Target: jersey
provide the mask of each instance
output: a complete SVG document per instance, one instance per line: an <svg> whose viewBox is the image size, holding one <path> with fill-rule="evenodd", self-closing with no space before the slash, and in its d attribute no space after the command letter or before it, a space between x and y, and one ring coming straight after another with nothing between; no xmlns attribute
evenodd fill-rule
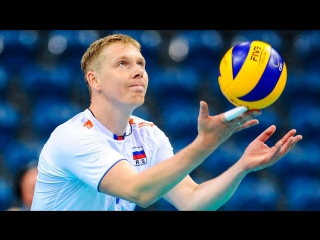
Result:
<svg viewBox="0 0 320 240"><path fill-rule="evenodd" d="M87 211L92 210L96 211L109 210L113 211L120 210L133 211L137 204L99 192L99 185L102 179L114 165L121 161L128 161L138 173L146 169L173 156L173 149L167 136L153 123L132 115L128 124L126 132L123 137L118 137L101 124L93 115L89 109L87 109L60 125L53 131L41 150L38 162L38 173L31 210L56 210Z"/></svg>

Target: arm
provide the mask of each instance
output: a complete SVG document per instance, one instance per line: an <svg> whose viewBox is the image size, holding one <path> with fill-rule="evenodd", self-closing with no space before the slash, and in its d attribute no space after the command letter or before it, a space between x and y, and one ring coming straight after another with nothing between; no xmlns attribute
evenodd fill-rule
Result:
<svg viewBox="0 0 320 240"><path fill-rule="evenodd" d="M249 127L258 123L258 120L253 119L259 112L256 110L250 110L244 113L239 117L231 121L225 120L224 113L214 116L209 116L208 106L203 100L200 104L200 108L198 120L198 134L194 141L171 158L156 165L140 173L136 172L127 161L121 161L111 168L102 180L100 187L100 191L108 194L134 202L143 207L146 207L155 202L180 182L223 142L231 136L235 132L241 129ZM244 123L240 128L237 124L238 120Z"/></svg>
<svg viewBox="0 0 320 240"><path fill-rule="evenodd" d="M216 210L229 200L236 190L242 180L249 172L261 170L272 165L278 161L294 147L296 143L302 139L301 135L294 136L296 132L294 129L289 131L276 145L269 148L264 142L275 133L276 127L273 125L268 128L249 144L241 158L231 167L220 175L213 179L198 185L189 177L187 177L182 181L165 196L165 199L173 204L177 209L184 210Z"/></svg>

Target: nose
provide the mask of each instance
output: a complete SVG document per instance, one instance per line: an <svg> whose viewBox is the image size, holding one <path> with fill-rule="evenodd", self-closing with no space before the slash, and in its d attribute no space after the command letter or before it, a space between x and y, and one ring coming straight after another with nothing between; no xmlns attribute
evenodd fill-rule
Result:
<svg viewBox="0 0 320 240"><path fill-rule="evenodd" d="M145 69L139 65L136 65L135 72L135 77L138 77L143 78L143 77L145 73Z"/></svg>

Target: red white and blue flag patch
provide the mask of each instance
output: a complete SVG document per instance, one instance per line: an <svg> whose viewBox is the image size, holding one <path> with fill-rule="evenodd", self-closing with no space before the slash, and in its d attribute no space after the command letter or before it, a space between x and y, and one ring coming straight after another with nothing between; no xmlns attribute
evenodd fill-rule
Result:
<svg viewBox="0 0 320 240"><path fill-rule="evenodd" d="M147 158L144 150L142 146L138 147L134 147L133 150L133 156L134 166L139 166L143 165L147 163Z"/></svg>

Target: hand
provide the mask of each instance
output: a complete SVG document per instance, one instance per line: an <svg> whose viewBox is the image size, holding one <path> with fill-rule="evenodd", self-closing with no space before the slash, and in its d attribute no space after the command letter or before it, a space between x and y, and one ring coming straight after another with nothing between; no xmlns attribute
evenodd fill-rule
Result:
<svg viewBox="0 0 320 240"><path fill-rule="evenodd" d="M198 133L199 137L203 139L204 144L216 146L222 143L227 139L234 133L236 132L255 125L259 123L259 121L253 117L255 117L261 114L261 110L248 110L243 113L235 118L228 121L225 117L225 112L218 115L212 116L209 115L208 106L206 102L202 101L200 103L200 108L198 120Z"/></svg>
<svg viewBox="0 0 320 240"><path fill-rule="evenodd" d="M290 130L286 135L273 146L271 148L266 145L265 142L268 139L273 135L276 130L276 126L272 125L263 132L254 140L249 144L239 161L244 171L248 172L257 171L263 169L272 165L278 161L290 151L295 145L298 142L302 139L301 135L294 136L297 130L294 129Z"/></svg>

